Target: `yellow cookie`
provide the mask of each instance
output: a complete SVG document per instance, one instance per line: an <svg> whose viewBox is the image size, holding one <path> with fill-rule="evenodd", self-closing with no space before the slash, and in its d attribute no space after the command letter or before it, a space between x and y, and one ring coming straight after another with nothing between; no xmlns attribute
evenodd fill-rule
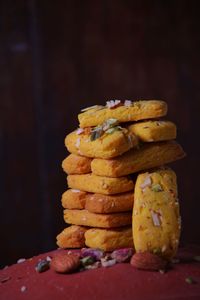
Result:
<svg viewBox="0 0 200 300"><path fill-rule="evenodd" d="M103 229L93 228L86 231L85 236L85 242L88 247L101 249L105 251L112 251L116 249L128 247L133 248L132 230L131 227L124 227L126 228L114 229Z"/></svg>
<svg viewBox="0 0 200 300"><path fill-rule="evenodd" d="M158 100L142 100L134 102L128 101L124 101L126 103L116 102L120 100L117 100L112 101L108 101L106 106L95 106L90 109L89 108L82 113L78 115L78 118L80 123L80 127L84 128L85 127L96 126L103 123L108 119L112 118L117 119L121 123L125 122L142 120L147 119L156 118L167 115L167 106L166 102Z"/></svg>
<svg viewBox="0 0 200 300"><path fill-rule="evenodd" d="M94 136L95 140L91 140L92 132L88 133L88 129L86 133L82 132L79 134L81 128L67 135L65 139L65 144L69 152L78 155L82 155L88 157L96 157L108 159L122 154L132 148L138 144L138 140L133 133L129 132L125 128L118 130L111 129L111 133L107 133L100 130L100 131L96 130L96 132L103 132L103 134L97 138L95 138L99 135Z"/></svg>
<svg viewBox="0 0 200 300"><path fill-rule="evenodd" d="M173 123L169 121L143 121L145 122L141 122L133 124L127 127L128 130L133 133L143 142L151 142L168 140L172 140L176 138L176 125Z"/></svg>
<svg viewBox="0 0 200 300"><path fill-rule="evenodd" d="M131 223L131 212L127 212L108 214L98 214L89 212L86 210L73 210L67 209L65 210L64 211L64 219L66 223L71 224L87 226L94 227L107 228L111 228L124 226L132 224Z"/></svg>
<svg viewBox="0 0 200 300"><path fill-rule="evenodd" d="M117 158L112 159L108 160L102 159L94 159L91 164L92 173L100 176L117 177L126 175L148 169L160 166L177 160L182 158L186 155L183 150L179 144L174 141L168 141L164 142L158 142L145 144L138 149L133 149Z"/></svg>
<svg viewBox="0 0 200 300"><path fill-rule="evenodd" d="M98 176L95 175L91 173L92 174L74 175L68 175L67 178L68 186L73 189L83 190L84 191L93 193L108 194L106 195L112 194L116 194L125 192L133 190L134 186L134 184L132 180L127 177L113 178Z"/></svg>
<svg viewBox="0 0 200 300"><path fill-rule="evenodd" d="M179 205L177 197L177 192L176 175L172 170L168 169L166 170L160 170L150 173L140 174L137 179L135 188L133 216L133 238L136 252L142 252L149 251L160 255L167 259L172 258L176 253L179 241L180 233L180 226Z"/></svg>
<svg viewBox="0 0 200 300"><path fill-rule="evenodd" d="M79 226L73 225L66 228L56 237L57 241L57 245L61 248L81 248L85 246L85 239L84 235L87 230L88 229L81 226Z"/></svg>
<svg viewBox="0 0 200 300"><path fill-rule="evenodd" d="M96 213L111 213L127 211L132 211L134 198L134 193L132 192L128 192L124 193L112 195L94 194L88 194L85 207L88 211Z"/></svg>
<svg viewBox="0 0 200 300"><path fill-rule="evenodd" d="M63 193L61 201L64 208L73 209L83 209L85 208L86 200L88 193L86 193L86 192L74 189L68 189L67 191Z"/></svg>
<svg viewBox="0 0 200 300"><path fill-rule="evenodd" d="M91 163L92 159L87 157L82 156L73 154L70 154L68 157L63 160L62 165L63 170L68 174L83 174L90 173L91 171Z"/></svg>

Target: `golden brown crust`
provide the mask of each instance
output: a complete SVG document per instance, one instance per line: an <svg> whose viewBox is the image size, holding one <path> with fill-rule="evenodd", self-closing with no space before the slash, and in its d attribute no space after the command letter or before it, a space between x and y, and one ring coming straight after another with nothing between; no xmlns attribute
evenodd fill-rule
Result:
<svg viewBox="0 0 200 300"><path fill-rule="evenodd" d="M71 210L67 209L65 210L64 211L64 219L66 223L71 224L87 226L94 227L107 228L111 228L124 226L132 224L131 223L131 212L127 212L110 214L97 214L89 212L86 210Z"/></svg>
<svg viewBox="0 0 200 300"><path fill-rule="evenodd" d="M65 139L65 144L69 152L78 155L83 155L87 157L96 157L108 159L120 155L125 152L134 147L138 144L138 140L136 138L133 133L127 131L127 129L117 130L110 134L105 133L97 139L92 141L90 139L90 134L86 133L77 134L79 129L67 135Z"/></svg>
<svg viewBox="0 0 200 300"><path fill-rule="evenodd" d="M132 211L134 198L134 193L132 192L126 192L128 193L124 193L113 195L93 194L89 194L87 198L85 207L88 211L96 213L111 213L127 211Z"/></svg>
<svg viewBox="0 0 200 300"><path fill-rule="evenodd" d="M158 254L167 259L171 258L175 255L178 245L180 234L180 226L179 205L177 197L177 192L176 175L170 168L165 170L158 170L151 173L147 172L139 175L136 182L134 199L133 220L133 236L135 248L137 252L143 252L147 251Z"/></svg>
<svg viewBox="0 0 200 300"><path fill-rule="evenodd" d="M128 192L120 194L113 195L109 195L97 194L89 193L77 190L69 189L62 195L62 205L64 208L73 209L84 209L84 208L91 212L98 213L110 213L127 211L131 211L133 207L134 196L134 192Z"/></svg>
<svg viewBox="0 0 200 300"><path fill-rule="evenodd" d="M93 228L88 230L85 234L85 242L88 247L101 249L105 251L112 251L116 249L130 247L132 248L133 246L132 231L131 227L124 227L126 228L114 229L103 229Z"/></svg>
<svg viewBox="0 0 200 300"><path fill-rule="evenodd" d="M168 140L172 140L176 138L176 125L173 123L169 121L155 121L151 120L151 121L138 122L127 127L128 130L133 133L143 142L152 142Z"/></svg>
<svg viewBox="0 0 200 300"><path fill-rule="evenodd" d="M122 176L163 165L177 160L183 158L185 154L181 146L177 142L173 141L169 141L165 142L158 142L145 144L137 150L133 149L126 153L116 158L108 160L102 159L93 159L91 164L92 173L101 176L118 177Z"/></svg>
<svg viewBox="0 0 200 300"><path fill-rule="evenodd" d="M72 189L68 189L67 191L63 193L61 201L64 208L73 209L83 209L85 208L86 200L88 193L87 193L83 191Z"/></svg>
<svg viewBox="0 0 200 300"><path fill-rule="evenodd" d="M108 177L97 176L91 173L92 174L74 175L68 175L67 180L69 188L81 190L93 193L108 194L106 195L121 193L133 190L134 186L134 184L132 180L127 177L114 178Z"/></svg>
<svg viewBox="0 0 200 300"><path fill-rule="evenodd" d="M120 123L132 121L136 121L146 119L158 118L167 114L167 106L166 102L159 100L141 100L135 102L130 106L125 106L123 105L112 109L105 107L101 109L95 108L82 113L78 115L79 122L81 128L92 126L96 126L104 122L108 119L112 118L117 119Z"/></svg>
<svg viewBox="0 0 200 300"><path fill-rule="evenodd" d="M81 248L85 246L85 239L84 235L88 228L83 227L81 226L73 225L64 229L61 233L57 235L56 240L57 238L57 245L61 248Z"/></svg>
<svg viewBox="0 0 200 300"><path fill-rule="evenodd" d="M87 157L82 156L73 154L70 154L68 157L63 160L62 165L63 170L68 174L83 174L90 173L91 171L91 163L92 159Z"/></svg>

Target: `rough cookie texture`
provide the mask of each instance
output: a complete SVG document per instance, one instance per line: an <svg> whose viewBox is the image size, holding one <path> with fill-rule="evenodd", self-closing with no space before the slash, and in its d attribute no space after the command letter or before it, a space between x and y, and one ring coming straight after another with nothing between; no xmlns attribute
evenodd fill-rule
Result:
<svg viewBox="0 0 200 300"><path fill-rule="evenodd" d="M127 177L114 178L98 176L91 173L92 174L74 175L68 175L67 180L69 188L81 190L93 193L108 194L115 194L129 191L133 190L134 186L134 184L132 180Z"/></svg>
<svg viewBox="0 0 200 300"><path fill-rule="evenodd" d="M63 230L60 234L58 234L56 238L57 240L57 245L61 248L80 248L85 246L85 239L84 235L87 230L88 229L81 226L73 225L71 225Z"/></svg>
<svg viewBox="0 0 200 300"><path fill-rule="evenodd" d="M132 192L125 192L127 193L123 193L114 195L93 194L89 194L87 198L85 207L88 211L96 213L111 213L127 211L132 211L134 198L134 193Z"/></svg>
<svg viewBox="0 0 200 300"><path fill-rule="evenodd" d="M63 193L61 201L64 208L73 209L83 209L85 208L86 200L88 193L83 191L71 189L68 189L67 191Z"/></svg>
<svg viewBox="0 0 200 300"><path fill-rule="evenodd" d="M103 229L93 228L88 230L85 234L85 242L88 247L101 249L105 251L112 251L119 248L133 247L132 231L131 227L124 227L126 228L114 229Z"/></svg>
<svg viewBox="0 0 200 300"><path fill-rule="evenodd" d="M126 128L121 130L117 130L112 133L108 134L105 133L100 137L95 140L91 140L91 134L85 133L77 134L77 130L67 135L65 139L65 144L69 152L78 155L83 155L87 157L95 157L108 159L120 155L125 152L134 147L138 144L138 140L133 133L129 132Z"/></svg>
<svg viewBox="0 0 200 300"><path fill-rule="evenodd" d="M176 138L176 125L173 123L169 121L144 121L146 122L141 122L133 124L127 127L129 131L133 133L143 142L152 142L168 140L172 140Z"/></svg>
<svg viewBox="0 0 200 300"><path fill-rule="evenodd" d="M66 223L70 224L88 226L92 227L109 228L124 226L132 224L131 223L131 212L127 212L108 214L97 214L89 212L86 210L70 210L66 209L65 211L64 209L64 219Z"/></svg>
<svg viewBox="0 0 200 300"><path fill-rule="evenodd" d="M70 154L68 157L63 160L62 165L63 170L68 174L83 174L90 173L91 171L91 163L92 159L87 157L82 156L73 154Z"/></svg>
<svg viewBox="0 0 200 300"><path fill-rule="evenodd" d="M140 120L154 118L156 118L167 115L167 106L166 102L159 100L139 100L141 101L132 102L131 106L127 106L123 105L118 107L109 108L105 107L97 107L86 111L78 115L78 118L80 123L80 127L96 126L103 123L108 119L113 118L117 119L120 123Z"/></svg>
<svg viewBox="0 0 200 300"><path fill-rule="evenodd" d="M64 208L73 209L82 209L86 208L88 211L96 213L111 213L116 212L131 211L133 207L134 196L134 192L129 192L118 194L112 195L108 195L89 193L77 190L69 189L62 196L62 205Z"/></svg>
<svg viewBox="0 0 200 300"><path fill-rule="evenodd" d="M157 254L169 260L175 255L179 242L181 223L180 225L179 206L177 195L177 186L175 173L169 169L164 170L158 170L151 173L147 172L143 174L138 175L136 182L134 197L133 220L132 219L133 231L133 238L136 252L144 252L148 251L152 253Z"/></svg>
<svg viewBox="0 0 200 300"><path fill-rule="evenodd" d="M167 141L165 142L160 142L150 143L142 145L139 149L133 149L117 158L112 159L108 160L102 159L93 159L91 165L92 173L101 176L118 177L126 175L148 169L160 166L174 161L183 158L185 154L181 146L177 142L173 141Z"/></svg>

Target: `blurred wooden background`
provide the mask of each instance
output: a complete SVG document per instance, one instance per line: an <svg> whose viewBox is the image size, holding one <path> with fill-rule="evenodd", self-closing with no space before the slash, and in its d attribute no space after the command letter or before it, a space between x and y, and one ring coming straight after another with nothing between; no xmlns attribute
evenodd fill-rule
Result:
<svg viewBox="0 0 200 300"><path fill-rule="evenodd" d="M173 165L178 174L179 191L183 221L182 243L200 243L200 223L199 219L200 203L199 187L200 149L199 135L200 95L199 59L200 47L199 33L200 23L196 1L135 1L131 0L99 1L35 1L20 1L0 0L0 7L0 191L0 228L1 232L0 243L1 265L12 263L21 257L29 257L40 252L55 248L55 236L64 226L60 198L66 187L66 180L60 166L67 153L63 143L65 135L78 126L77 115L81 108L96 104L103 104L110 99L129 99L150 98L167 100L169 106L169 118L178 124L178 139L188 154L187 158Z"/></svg>

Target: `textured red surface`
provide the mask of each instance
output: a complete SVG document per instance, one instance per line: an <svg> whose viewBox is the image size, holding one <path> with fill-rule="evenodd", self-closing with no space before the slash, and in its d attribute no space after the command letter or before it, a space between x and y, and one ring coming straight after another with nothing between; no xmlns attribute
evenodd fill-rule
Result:
<svg viewBox="0 0 200 300"><path fill-rule="evenodd" d="M36 300L47 299L49 300L54 299L74 299L72 300L99 299L103 300L110 299L124 299L122 300L131 299L144 300L148 299L161 300L168 299L172 300L174 299L181 300L200 299L200 263L191 261L191 257L200 253L200 248L194 248L179 250L179 256L183 258L183 262L175 265L171 270L164 274L157 272L140 271L134 268L128 263L118 264L108 268L103 268L71 274L57 274L51 270L41 273L35 272L35 266L40 258L44 259L48 255L52 257L59 251L64 250L57 250L47 253L42 254L22 263L13 265L0 271L0 280L11 278L4 283L0 282L0 299L5 300L32 299ZM196 280L196 284L187 284L185 279L190 276ZM20 288L25 285L26 289L23 293Z"/></svg>

